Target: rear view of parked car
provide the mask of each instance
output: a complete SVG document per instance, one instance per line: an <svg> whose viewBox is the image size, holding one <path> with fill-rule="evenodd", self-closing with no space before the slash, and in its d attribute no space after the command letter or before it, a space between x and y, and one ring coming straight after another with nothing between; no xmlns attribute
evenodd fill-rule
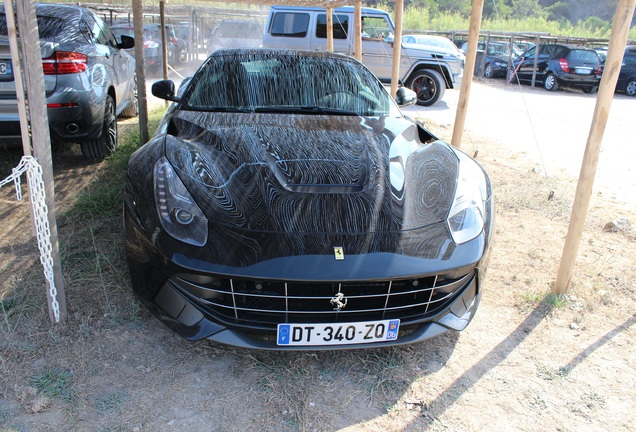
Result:
<svg viewBox="0 0 636 432"><path fill-rule="evenodd" d="M35 8L39 29L48 117L51 139L55 142L79 142L84 156L91 160L101 159L117 148L117 128L116 117L120 115L132 117L137 115L137 93L135 73L135 61L126 51L134 46L134 39L123 35L119 42L104 22L90 10L72 5L36 4ZM4 6L0 4L0 142L7 144L20 144L21 136L17 100Z"/></svg>
<svg viewBox="0 0 636 432"><path fill-rule="evenodd" d="M602 71L600 58L594 50L581 47L558 44L545 44L538 47L538 61L536 71L536 81L542 83L545 89L549 91L555 91L562 86L582 89L587 94L598 90ZM537 47L532 47L513 62L514 70L509 71L521 82L531 82L533 77L535 58Z"/></svg>

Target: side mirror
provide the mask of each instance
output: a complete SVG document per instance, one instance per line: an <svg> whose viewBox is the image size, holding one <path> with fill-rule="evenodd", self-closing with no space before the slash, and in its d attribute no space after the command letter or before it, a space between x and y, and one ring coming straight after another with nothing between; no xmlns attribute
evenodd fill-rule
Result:
<svg viewBox="0 0 636 432"><path fill-rule="evenodd" d="M117 44L120 49L130 49L134 47L134 38L130 36L126 35L122 35L121 38L121 43Z"/></svg>
<svg viewBox="0 0 636 432"><path fill-rule="evenodd" d="M166 100L177 102L179 101L179 98L175 97L175 83L171 80L161 80L153 83L151 90L152 94L157 97Z"/></svg>
<svg viewBox="0 0 636 432"><path fill-rule="evenodd" d="M397 89L395 100L399 107L406 107L414 105L417 101L417 94L413 91L405 87L401 87Z"/></svg>

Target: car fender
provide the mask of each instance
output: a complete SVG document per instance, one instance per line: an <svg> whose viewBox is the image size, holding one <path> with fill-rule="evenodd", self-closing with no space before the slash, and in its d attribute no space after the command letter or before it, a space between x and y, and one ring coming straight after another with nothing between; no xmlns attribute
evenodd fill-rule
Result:
<svg viewBox="0 0 636 432"><path fill-rule="evenodd" d="M455 79L447 63L442 61L435 62L433 61L425 61L421 60L413 63L406 73L402 78L402 82L407 82L410 76L415 72L421 69L431 69L436 71L440 73L443 77L446 84L446 89L453 89L454 87Z"/></svg>

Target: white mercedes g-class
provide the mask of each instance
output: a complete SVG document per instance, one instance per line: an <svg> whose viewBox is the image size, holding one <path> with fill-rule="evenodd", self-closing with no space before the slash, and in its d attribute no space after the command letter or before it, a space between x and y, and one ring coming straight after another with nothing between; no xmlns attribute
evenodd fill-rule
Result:
<svg viewBox="0 0 636 432"><path fill-rule="evenodd" d="M418 48L411 44L401 47L400 76L402 83L417 93L419 105L429 106L441 99L446 88L452 89L457 78L463 71L463 59L443 51L436 51L428 47ZM263 47L283 49L327 50L326 9L317 7L271 6L270 12L263 40ZM390 82L392 71L392 64L394 25L388 12L371 8L362 8L362 61L382 82ZM333 9L333 27L334 51L354 56L353 30L354 26L354 7L349 6Z"/></svg>

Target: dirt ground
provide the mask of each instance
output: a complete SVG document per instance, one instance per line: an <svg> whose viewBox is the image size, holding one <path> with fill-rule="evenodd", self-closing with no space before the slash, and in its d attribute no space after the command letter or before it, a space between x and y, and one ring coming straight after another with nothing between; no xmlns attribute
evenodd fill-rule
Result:
<svg viewBox="0 0 636 432"><path fill-rule="evenodd" d="M43 279L30 232L27 202L17 203L11 185L0 188L0 431L510 431L627 431L635 429L636 346L636 212L632 203L602 190L594 192L568 296L550 296L563 248L577 178L567 169L544 169L528 151L513 146L490 128L468 123L463 149L477 157L491 175L496 197L496 228L495 243L480 307L474 320L464 332L447 334L419 344L399 348L307 353L260 352L221 346L206 341L189 342L179 338L138 305L130 290L124 258L121 218L117 212L76 212L76 198L104 179L104 164L87 165L76 150L57 151L54 157L60 238L69 318L64 326L52 326L47 311ZM452 126L435 112L413 111L439 136L450 141ZM9 150L0 150L0 178L6 177L19 156ZM570 103L595 96L564 91L549 95L554 103ZM510 110L503 122L523 121L524 110ZM502 87L478 85L479 91L495 95ZM607 223L626 219L611 230ZM622 139L634 143L632 134ZM452 91L444 99L453 100Z"/></svg>

